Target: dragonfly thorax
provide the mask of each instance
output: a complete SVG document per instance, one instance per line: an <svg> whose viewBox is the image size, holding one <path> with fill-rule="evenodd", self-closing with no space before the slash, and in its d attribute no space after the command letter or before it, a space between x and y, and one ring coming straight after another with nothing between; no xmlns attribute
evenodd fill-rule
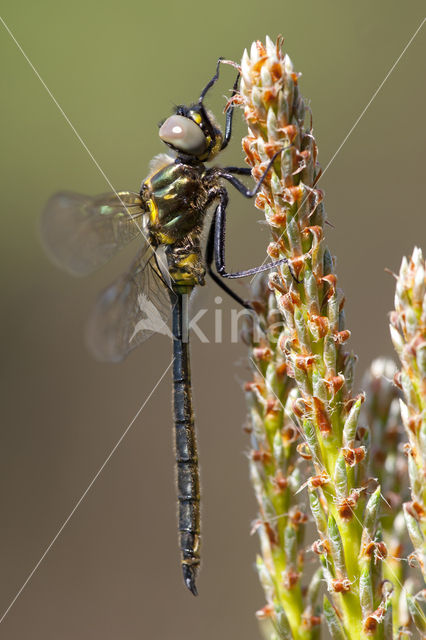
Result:
<svg viewBox="0 0 426 640"><path fill-rule="evenodd" d="M208 201L210 185L206 177L206 169L202 163L188 164L169 156L167 164L163 156L162 166L155 168L153 173L142 184L141 197L148 214L147 228L151 243L156 247L165 245L171 281L177 287L204 284L205 270L201 253L200 240Z"/></svg>

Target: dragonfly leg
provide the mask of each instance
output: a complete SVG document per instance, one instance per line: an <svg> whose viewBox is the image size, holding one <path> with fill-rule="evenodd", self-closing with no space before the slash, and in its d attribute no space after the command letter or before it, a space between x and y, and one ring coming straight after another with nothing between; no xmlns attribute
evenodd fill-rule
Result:
<svg viewBox="0 0 426 640"><path fill-rule="evenodd" d="M228 166L223 168L223 171L227 173L231 173L250 176L252 171L250 167L242 167Z"/></svg>
<svg viewBox="0 0 426 640"><path fill-rule="evenodd" d="M291 145L277 151L270 160L263 174L255 187L251 190L246 187L243 183L232 175L233 172L242 175L249 175L252 171L248 168L244 168L232 167L220 169L218 173L221 177L229 182L246 198L252 198L257 195L261 187L277 156L285 150L289 148Z"/></svg>
<svg viewBox="0 0 426 640"><path fill-rule="evenodd" d="M284 263L288 263L287 257L249 269L230 273L226 271L225 258L225 242L226 220L226 209L228 202L228 194L224 188L219 195L220 201L216 209L213 220L214 228L214 254L217 273L222 277L234 279L252 275L275 268ZM290 267L289 267L293 278L298 281Z"/></svg>
<svg viewBox="0 0 426 640"><path fill-rule="evenodd" d="M222 143L221 150L223 150L228 144L230 140L232 133L232 125L235 106L234 102L232 101L229 106L228 110L226 112L225 129L224 138ZM232 98L236 94L240 76L239 72L234 83L232 91Z"/></svg>
<svg viewBox="0 0 426 640"><path fill-rule="evenodd" d="M222 290L224 291L239 304L248 309L252 309L251 304L247 301L244 300L229 287L223 281L213 270L212 266L214 258L214 242L215 220L215 216L214 216L211 223L206 246L205 259L207 271L211 277Z"/></svg>
<svg viewBox="0 0 426 640"><path fill-rule="evenodd" d="M225 129L224 138L222 143L221 150L223 150L228 144L230 140L232 133L232 124L235 106L234 106L233 101L226 112ZM200 106L204 111L204 107L203 103L205 96L209 90L217 81L219 77L219 71L221 62L225 59L221 56L218 60L215 74L202 91L198 102ZM238 84L240 76L239 72L232 88L232 98L236 93L238 88Z"/></svg>

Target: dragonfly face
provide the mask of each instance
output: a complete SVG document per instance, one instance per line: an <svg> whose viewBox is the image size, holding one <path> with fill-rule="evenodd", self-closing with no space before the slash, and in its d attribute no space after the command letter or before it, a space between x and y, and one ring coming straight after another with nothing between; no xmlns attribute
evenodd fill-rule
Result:
<svg viewBox="0 0 426 640"><path fill-rule="evenodd" d="M88 339L96 358L107 361L120 361L134 348L155 332L165 333L164 327L173 307L173 376L178 502L179 537L183 575L187 587L196 595L195 579L200 560L200 498L198 461L192 403L188 342L184 338L184 321L188 296L195 285L204 285L206 270L219 286L241 304L250 307L223 282L222 278L238 278L274 267L285 260L234 273L226 272L224 247L226 211L228 196L222 180L226 180L245 196L251 198L257 193L277 154L272 157L255 189L250 191L234 175L251 175L248 167L205 168L205 162L213 159L230 141L232 128L233 106L227 111L224 135L203 103L206 93L217 80L222 59L219 59L215 75L202 92L198 102L188 107L182 106L160 126L160 137L172 151L174 155L162 154L152 160L149 176L143 181L139 194L127 191L93 197L66 192L55 194L48 202L42 220L42 235L46 251L55 263L75 275L87 275L110 259L124 245L137 238L141 245L139 252L127 272L101 294L89 324ZM204 255L200 244L207 210L214 202L216 207L209 231ZM237 91L238 76L233 88L233 96ZM211 268L214 260L217 273Z"/></svg>

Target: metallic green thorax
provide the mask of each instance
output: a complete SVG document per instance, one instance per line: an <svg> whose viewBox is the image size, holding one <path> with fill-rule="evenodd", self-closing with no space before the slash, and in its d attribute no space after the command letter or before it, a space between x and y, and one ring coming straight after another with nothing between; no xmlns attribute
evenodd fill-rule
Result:
<svg viewBox="0 0 426 640"><path fill-rule="evenodd" d="M161 164L146 180L142 185L141 196L149 215L147 227L151 243L154 247L165 246L170 276L174 288L177 292L184 293L194 286L204 284L205 268L201 254L200 239L206 210L208 203L208 190L211 184L206 185L205 175L206 171L203 163L189 164L175 161L173 157L163 156L158 159Z"/></svg>

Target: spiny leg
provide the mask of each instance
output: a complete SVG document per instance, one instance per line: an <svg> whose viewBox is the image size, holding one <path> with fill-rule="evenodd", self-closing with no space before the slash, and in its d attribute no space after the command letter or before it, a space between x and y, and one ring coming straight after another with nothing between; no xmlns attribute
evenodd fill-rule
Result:
<svg viewBox="0 0 426 640"><path fill-rule="evenodd" d="M219 77L219 74L220 64L224 59L223 57L219 57L217 63L216 67L216 71L214 75L204 88L201 93L199 99L199 104L202 104L205 97L207 93L210 89L217 81Z"/></svg>
<svg viewBox="0 0 426 640"><path fill-rule="evenodd" d="M227 173L234 173L236 174L250 176L252 171L250 167L244 167L226 166L228 167L223 167L223 171Z"/></svg>
<svg viewBox="0 0 426 640"><path fill-rule="evenodd" d="M233 118L235 106L233 101L226 112L225 129L224 138L222 143L221 150L227 147L231 138L232 132L232 128ZM240 75L239 72L234 83L232 91L232 97L234 97L237 91Z"/></svg>
<svg viewBox="0 0 426 640"><path fill-rule="evenodd" d="M232 125L235 105L232 103L226 112L225 127L224 138L221 147L221 151L227 146L231 138L232 132ZM205 111L203 102L207 93L213 85L218 81L220 65L224 60L223 56L218 59L215 74L202 91L199 98L198 103L203 111ZM237 92L240 73L238 73L232 89L231 97L233 97Z"/></svg>
<svg viewBox="0 0 426 640"><path fill-rule="evenodd" d="M246 198L252 198L257 195L263 183L277 156L285 150L289 148L289 146L277 151L270 160L263 174L255 187L251 190L239 180L232 175L232 173L243 175L249 175L252 171L248 168L241 168L235 167L223 168L218 171L218 174L229 182Z"/></svg>
<svg viewBox="0 0 426 640"><path fill-rule="evenodd" d="M226 272L225 257L225 243L226 221L226 209L228 202L228 195L225 189L220 191L220 201L216 209L214 216L214 251L216 268L218 273L221 277L234 279L248 276L272 269L284 263L288 263L288 259L284 258L274 261L246 270L230 273ZM291 271L293 278L295 277Z"/></svg>
<svg viewBox="0 0 426 640"><path fill-rule="evenodd" d="M206 247L205 257L206 267L209 274L219 287L224 291L239 304L251 311L253 308L250 302L244 300L229 287L222 280L212 269L212 265L214 258L214 246L215 224L215 215L211 222Z"/></svg>

